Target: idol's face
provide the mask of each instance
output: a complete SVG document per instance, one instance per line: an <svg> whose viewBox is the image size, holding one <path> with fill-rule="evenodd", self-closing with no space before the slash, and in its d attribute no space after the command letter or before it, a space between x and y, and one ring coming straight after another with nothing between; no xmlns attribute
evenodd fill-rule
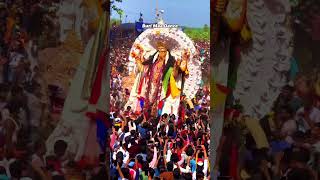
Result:
<svg viewBox="0 0 320 180"><path fill-rule="evenodd" d="M168 50L164 47L158 47L158 51L161 52L166 52Z"/></svg>
<svg viewBox="0 0 320 180"><path fill-rule="evenodd" d="M158 49L159 53L159 56L163 58L164 57L165 57L167 53L167 49L163 47L159 47Z"/></svg>

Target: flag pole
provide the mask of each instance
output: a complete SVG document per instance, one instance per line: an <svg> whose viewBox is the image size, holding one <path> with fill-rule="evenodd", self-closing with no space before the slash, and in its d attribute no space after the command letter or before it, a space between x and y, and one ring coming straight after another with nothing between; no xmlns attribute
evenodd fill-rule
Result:
<svg viewBox="0 0 320 180"><path fill-rule="evenodd" d="M214 77L218 82L214 81L212 85L215 87L217 82L218 83L226 87L228 79L228 71L229 59L228 55L230 44L230 40L227 40L226 43L228 48L220 48L221 45L219 41L220 27L222 19L222 14L226 6L227 0L211 0L211 18L212 16L211 22L213 30L212 32L211 41L215 50L219 49L224 52L222 52L223 56L214 53L213 60L216 61L220 61L219 57L225 59L217 65L216 62L211 62L213 67L213 72L211 72ZM222 135L223 124L224 120L224 111L226 99L223 99L219 107L213 108L211 111L211 116L214 120L211 125L210 144L211 149L210 156L210 170L213 175L212 179L215 180L220 176L218 175L215 168L217 166L216 162L220 144L220 139ZM218 93L213 95L223 95L218 92L212 92L211 95L214 93ZM217 70L221 68L221 71L217 71ZM217 102L212 102L215 103Z"/></svg>

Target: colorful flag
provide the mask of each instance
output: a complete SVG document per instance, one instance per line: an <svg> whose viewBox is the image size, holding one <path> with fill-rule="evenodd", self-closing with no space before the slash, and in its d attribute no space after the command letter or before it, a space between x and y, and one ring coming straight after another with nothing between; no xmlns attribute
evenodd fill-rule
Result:
<svg viewBox="0 0 320 180"><path fill-rule="evenodd" d="M230 90L228 87L215 83L213 83L211 88L213 89L213 97L211 103L213 109L216 108L221 107L219 106L224 105L226 99L228 94L229 94Z"/></svg>

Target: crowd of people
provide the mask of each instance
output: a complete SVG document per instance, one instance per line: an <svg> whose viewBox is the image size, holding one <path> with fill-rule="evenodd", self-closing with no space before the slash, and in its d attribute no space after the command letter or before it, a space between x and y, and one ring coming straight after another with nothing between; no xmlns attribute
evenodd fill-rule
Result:
<svg viewBox="0 0 320 180"><path fill-rule="evenodd" d="M184 117L179 118L172 114L164 114L160 116L154 115L149 108L141 112L133 112L129 105L125 110L125 104L128 100L130 95L129 87L124 87L123 77L128 76L127 66L130 49L135 39L134 34L131 38L122 39L117 37L111 45L110 62L112 67L110 86L110 97L111 101L110 105L111 119L113 122L112 132L110 136L110 175L112 179L126 179L130 180L137 179L164 179L168 180L179 179L210 179L209 161L210 127L209 119L210 93L209 89L205 85L201 87L196 96L192 101L193 108L181 96L181 107L186 112ZM209 43L205 42L195 43L199 51L199 60L204 63L209 63L208 52Z"/></svg>
<svg viewBox="0 0 320 180"><path fill-rule="evenodd" d="M319 179L320 167L320 144L319 140L320 134L320 118L319 93L316 87L318 82L315 77L320 77L316 74L298 76L294 84L284 86L271 111L268 115L259 120L254 119L241 113L241 106L239 102L229 106L225 112L226 121L222 136L214 169L221 176L237 179L258 180L262 179L269 180L282 180L280 179L293 180L301 179L308 180L314 180Z"/></svg>
<svg viewBox="0 0 320 180"><path fill-rule="evenodd" d="M136 116L130 114L130 107L123 111L117 111L112 114L114 122L113 132L111 136L110 147L112 151L111 160L111 170L110 174L113 179L121 178L130 180L139 177L143 179L151 178L152 179L197 179L209 179L210 175L209 166L209 158L210 128L207 108L204 106L196 111L192 111L188 112L188 116L185 121L177 122L176 117L172 115L164 114L160 117L153 117L146 113Z"/></svg>
<svg viewBox="0 0 320 180"><path fill-rule="evenodd" d="M209 70L210 64L210 43L209 41L199 40L194 42L195 44L196 49L197 47L198 53L199 53L197 58L199 58L202 64L202 69L203 77L210 77L210 68ZM210 81L208 78L207 81Z"/></svg>
<svg viewBox="0 0 320 180"><path fill-rule="evenodd" d="M84 170L78 162L74 162L67 153L68 143L60 139L54 143L54 150L53 154L48 154L46 147L46 140L54 129L59 119L62 108L63 102L53 102L59 91L56 87L47 84L51 82L44 82L42 71L45 67L41 67L39 60L39 53L43 48L50 47L56 47L59 43L58 38L59 27L57 24L57 17L55 13L60 1L50 0L32 0L28 1L18 0L0 1L0 93L0 179L65 179L104 179L105 175L101 178L97 173L102 171L95 169Z"/></svg>
<svg viewBox="0 0 320 180"><path fill-rule="evenodd" d="M46 5L45 1L40 2L34 1L6 1L1 3L0 7L1 21L0 50L0 69L1 113L0 117L1 123L1 130L0 134L1 144L1 157L0 174L3 179L19 179L23 178L28 179L33 179L38 174L37 170L43 168L44 164L42 158L45 152L45 141L37 137L45 137L43 123L47 117L45 111L46 101L42 89L41 77L37 63L37 55L39 42L36 36L41 34L44 30L43 25L45 21Z"/></svg>
<svg viewBox="0 0 320 180"><path fill-rule="evenodd" d="M127 65L129 60L128 60L130 49L134 41L134 35L132 35L132 38L124 39L116 39L116 43L114 40L110 44L110 65L111 69L110 88L110 95L111 93L110 100L111 108L114 107L120 107L118 106L124 107L124 106L128 99L129 91L128 89L123 89L122 84L122 77L129 75L127 69L128 69Z"/></svg>

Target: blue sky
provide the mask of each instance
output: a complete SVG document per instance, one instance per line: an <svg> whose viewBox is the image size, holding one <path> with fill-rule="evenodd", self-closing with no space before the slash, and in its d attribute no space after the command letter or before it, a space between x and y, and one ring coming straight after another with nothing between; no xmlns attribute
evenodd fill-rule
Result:
<svg viewBox="0 0 320 180"><path fill-rule="evenodd" d="M164 21L169 24L179 24L180 26L197 27L203 27L205 24L210 25L210 0L124 0L122 3L115 3L116 6L124 10L125 15L127 15L127 18L123 17L123 22L134 22L139 19L139 13L142 12L145 22L155 22L155 10L157 2L158 1L159 9L164 11ZM119 19L119 15L115 12L112 12L112 18L115 18Z"/></svg>

